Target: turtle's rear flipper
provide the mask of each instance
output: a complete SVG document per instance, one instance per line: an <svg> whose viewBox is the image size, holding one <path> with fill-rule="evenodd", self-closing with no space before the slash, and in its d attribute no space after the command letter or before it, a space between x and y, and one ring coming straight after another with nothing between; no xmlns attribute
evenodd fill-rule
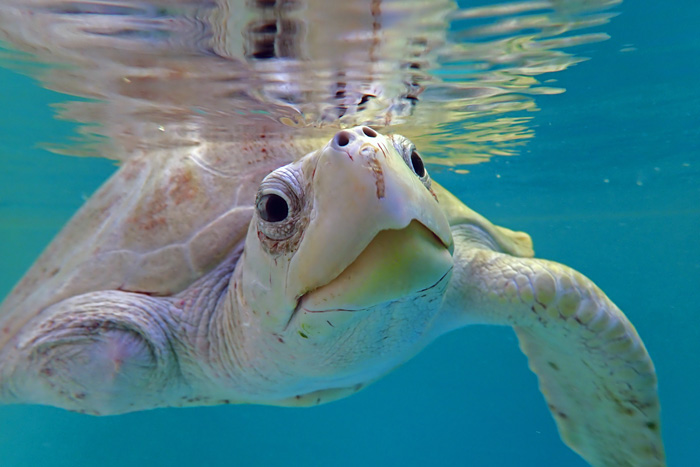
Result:
<svg viewBox="0 0 700 467"><path fill-rule="evenodd" d="M0 368L0 401L6 403L32 403L52 405L79 412L100 415L120 413L167 405L173 382L179 375L168 324L164 322L163 306L168 306L164 300L137 294L115 291L87 293L62 301L46 309L26 325L17 337L5 347Z"/></svg>

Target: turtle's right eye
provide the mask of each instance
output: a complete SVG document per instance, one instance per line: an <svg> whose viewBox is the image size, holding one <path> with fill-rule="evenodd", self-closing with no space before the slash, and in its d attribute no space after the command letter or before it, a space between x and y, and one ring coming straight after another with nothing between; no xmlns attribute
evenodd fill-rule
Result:
<svg viewBox="0 0 700 467"><path fill-rule="evenodd" d="M283 221L289 216L289 203L284 197L279 194L273 193L268 194L263 194L259 199L257 203L257 209L260 216L264 221L275 223Z"/></svg>
<svg viewBox="0 0 700 467"><path fill-rule="evenodd" d="M257 223L259 232L269 239L275 241L287 240L299 230L299 221L303 206L304 193L300 179L301 175L297 167L293 165L288 165L271 172L261 183L255 201L255 208L258 219Z"/></svg>

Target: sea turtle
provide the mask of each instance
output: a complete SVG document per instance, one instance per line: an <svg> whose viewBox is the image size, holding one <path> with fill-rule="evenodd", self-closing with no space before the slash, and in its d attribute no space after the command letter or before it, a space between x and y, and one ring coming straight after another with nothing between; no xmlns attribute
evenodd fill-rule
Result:
<svg viewBox="0 0 700 467"><path fill-rule="evenodd" d="M566 443L594 465L664 465L654 367L632 324L589 279L563 265L534 258L529 236L493 225L431 180L415 146L403 136L381 134L366 125L340 131L315 151L271 171L228 175L193 157L162 159L159 171L148 170L139 158L130 159L81 210L4 304L1 317L0 392L2 401L48 404L91 414L113 414L158 407L234 403L310 406L350 395L401 364L442 333L474 322L513 325ZM269 163L296 158L299 144L293 140L265 141ZM252 157L263 149L249 147L238 154ZM190 278L214 264L210 272L190 284Z"/></svg>
<svg viewBox="0 0 700 467"><path fill-rule="evenodd" d="M638 334L622 313L589 279L563 265L534 258L530 236L493 225L432 180L414 142L391 131L392 125L411 113L427 80L420 76L444 38L444 17L455 5L443 2L327 2L340 12L325 13L322 32L299 20L296 2L228 2L181 2L152 10L139 5L53 1L51 7L19 1L0 6L0 35L41 58L72 64L41 76L50 87L103 100L67 106L67 115L82 121L101 120L104 133L118 143L122 164L57 237L0 307L0 402L48 404L90 414L114 414L159 407L246 403L307 407L351 395L410 358L439 335L471 323L513 325L565 442L594 466L664 466L654 367ZM320 110L295 53L338 68L332 79L332 102ZM506 94L489 75L481 84L459 88L475 98L470 109L477 114L508 100L477 99ZM216 102L234 95L260 106L236 121L236 134L221 132L231 124L230 100L219 109ZM248 22L244 44L224 27L250 18L229 12L256 7L261 17ZM562 65L566 60L537 46L522 56L528 62ZM506 51L475 47L468 59L498 56L498 67L516 55L505 40ZM290 115L310 116L319 131L289 129L309 122L292 120L282 131L270 115L289 120ZM452 90L445 84L438 96L455 98L459 81ZM301 11L310 16L322 10L322 2ZM532 71L507 86L521 86ZM514 73L527 64L513 62Z"/></svg>

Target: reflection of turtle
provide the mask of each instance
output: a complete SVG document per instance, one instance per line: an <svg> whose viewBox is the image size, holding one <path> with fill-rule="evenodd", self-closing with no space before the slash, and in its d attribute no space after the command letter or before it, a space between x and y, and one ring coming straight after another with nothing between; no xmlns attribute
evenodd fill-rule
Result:
<svg viewBox="0 0 700 467"><path fill-rule="evenodd" d="M49 404L92 414L119 413L156 407L232 403L252 403L298 406L314 405L350 395L402 363L442 333L473 322L513 325L566 443L594 465L664 465L654 367L636 331L615 305L586 277L562 265L533 258L529 236L492 225L431 180L413 144L401 136L384 136L365 126L337 132L328 143L304 142L320 148L299 159L302 143L272 138L240 148L233 168L204 151L178 158L130 158L70 223L3 305L0 377L2 401Z"/></svg>

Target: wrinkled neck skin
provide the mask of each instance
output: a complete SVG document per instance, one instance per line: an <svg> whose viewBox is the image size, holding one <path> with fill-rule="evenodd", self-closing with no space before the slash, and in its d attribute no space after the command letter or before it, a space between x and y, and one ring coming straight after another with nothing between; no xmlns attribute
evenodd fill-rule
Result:
<svg viewBox="0 0 700 467"><path fill-rule="evenodd" d="M186 291L172 299L179 312L181 342L178 350L181 373L194 398L176 405L201 405L228 403L248 403L278 405L311 405L329 401L352 394L412 357L442 332L436 326L436 320L450 277L449 273L432 289L363 310L323 312L304 315L304 311L282 310L253 311L243 292L246 272L245 255L240 249L232 257Z"/></svg>

